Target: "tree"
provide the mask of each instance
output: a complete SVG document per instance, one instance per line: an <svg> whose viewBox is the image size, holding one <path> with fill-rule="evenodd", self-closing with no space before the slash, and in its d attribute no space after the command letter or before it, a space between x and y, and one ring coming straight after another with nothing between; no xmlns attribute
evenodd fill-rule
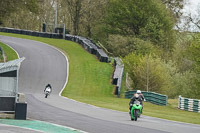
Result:
<svg viewBox="0 0 200 133"><path fill-rule="evenodd" d="M72 24L72 28L73 26L72 31L73 29L73 34L77 35L79 32L80 19L82 14L81 15L82 7L82 2L85 0L64 0L65 5L66 5L69 12L70 17Z"/></svg>
<svg viewBox="0 0 200 133"><path fill-rule="evenodd" d="M0 23L4 24L3 23L5 19L6 20L12 13L17 11L20 10L26 10L33 13L37 13L38 9L38 1L36 0L1 0L0 3Z"/></svg>
<svg viewBox="0 0 200 133"><path fill-rule="evenodd" d="M162 61L162 59L155 56L149 55L142 56L140 55L136 55L133 53L132 53L124 58L125 66L126 69L130 76L133 81L133 88L136 89L140 89L146 91L152 91L165 94L168 94L168 89L169 91L171 87L172 88L171 76L172 77L170 72L166 63Z"/></svg>
<svg viewBox="0 0 200 133"><path fill-rule="evenodd" d="M105 23L107 27L106 32L110 34L116 34L125 35L123 36L131 35L139 38L144 40L151 41L156 45L158 45L167 51L169 51L173 49L174 41L174 35L173 30L174 24L173 19L170 13L162 3L160 0L139 0L141 1L135 0L126 0L126 3L122 0L110 0L109 4L108 5L105 19Z"/></svg>
<svg viewBox="0 0 200 133"><path fill-rule="evenodd" d="M141 64L141 60L139 60L143 57L141 55L137 55L133 52L131 53L124 58L123 60L125 67L125 68L133 82L133 86L131 86L135 89L139 88L138 87L138 80L136 74L135 76L135 71L137 67Z"/></svg>
<svg viewBox="0 0 200 133"><path fill-rule="evenodd" d="M109 51L115 56L119 56L124 57L130 53L135 52L133 53L144 55L152 53L156 53L156 54L160 55L160 50L149 41L145 41L138 38L133 37L135 36L131 36L113 35L109 35L108 40L108 46L107 46Z"/></svg>
<svg viewBox="0 0 200 133"><path fill-rule="evenodd" d="M96 32L93 30L97 27L95 26L101 24L103 17L105 14L105 8L108 2L108 0L84 0L82 4L82 12L81 21L80 19L82 30L82 34L86 36L87 37L92 38L93 34L96 34L92 32Z"/></svg>
<svg viewBox="0 0 200 133"><path fill-rule="evenodd" d="M189 49L190 57L190 59L194 62L193 64L194 72L196 73L196 77L194 78L195 84L196 85L192 90L193 93L196 98L200 98L200 88L199 90L200 84L200 56L199 52L200 48L200 34L192 43L192 44Z"/></svg>
<svg viewBox="0 0 200 133"><path fill-rule="evenodd" d="M174 75L176 76L173 77L173 82L175 89L178 92L175 94L180 95L182 95L186 97L195 98L200 98L200 88L199 90L200 84L200 53L199 55L200 47L200 37L198 36L196 36L190 43L186 48L185 46L184 54L183 58L188 60L187 61L186 63L189 62L190 69L183 69L182 71L178 70L180 71ZM182 67L185 67L183 63ZM186 65L188 65L187 63ZM186 71L183 71L184 70Z"/></svg>
<svg viewBox="0 0 200 133"><path fill-rule="evenodd" d="M183 8L185 3L184 0L162 0L163 3L166 4L167 8L171 10L170 11L173 13L174 19L177 23L178 22L182 15L183 14L182 11Z"/></svg>
<svg viewBox="0 0 200 133"><path fill-rule="evenodd" d="M200 4L198 4L196 10L197 8L196 12L197 13L192 15L190 12L186 17L186 19L192 27L192 31L196 31L199 32L200 30L200 17L199 19L200 13Z"/></svg>

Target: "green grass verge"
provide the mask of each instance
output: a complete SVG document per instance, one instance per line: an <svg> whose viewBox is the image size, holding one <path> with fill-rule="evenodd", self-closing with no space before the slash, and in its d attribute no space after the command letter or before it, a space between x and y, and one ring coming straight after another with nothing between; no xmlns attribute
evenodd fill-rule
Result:
<svg viewBox="0 0 200 133"><path fill-rule="evenodd" d="M159 106L148 103L145 103L144 106L144 115L152 116L166 119L171 120L183 122L198 124L200 124L200 113L190 112L182 110L180 110L176 107L178 107L178 99L169 99L168 102L168 106Z"/></svg>
<svg viewBox="0 0 200 133"><path fill-rule="evenodd" d="M3 50L5 55L6 55L6 61L10 61L18 58L18 57L14 50L1 42L0 41L0 46ZM1 56L0 62L3 62L3 56Z"/></svg>
<svg viewBox="0 0 200 133"><path fill-rule="evenodd" d="M67 85L65 89L62 94L64 96L83 102L95 105L101 107L108 108L121 111L128 112L128 107L129 99L119 98L115 98L112 93L114 86L110 84L110 80L113 70L111 65L107 63L102 63L97 60L96 57L90 54L80 47L81 46L73 42L64 40L44 38L30 36L14 34L2 33L0 31L0 35L4 35L40 41L54 46L62 50L67 56L69 60L70 67L69 72L69 80ZM200 113L196 113L179 110L177 109L178 103L178 99L173 100L169 100L169 106L159 106L149 103L144 102L144 115L162 118L170 120L185 122L197 124L200 124ZM124 86L124 81L123 84Z"/></svg>

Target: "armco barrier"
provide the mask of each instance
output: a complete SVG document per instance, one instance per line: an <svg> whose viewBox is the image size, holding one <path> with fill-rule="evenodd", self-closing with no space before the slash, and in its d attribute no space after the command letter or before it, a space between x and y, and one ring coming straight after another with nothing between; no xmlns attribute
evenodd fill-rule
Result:
<svg viewBox="0 0 200 133"><path fill-rule="evenodd" d="M79 36L72 35L68 34L66 34L65 39L68 40L75 42L79 44L86 50L90 53L96 55L99 60L99 61L104 62L109 62L109 58L107 54L100 48L90 40L86 38Z"/></svg>
<svg viewBox="0 0 200 133"><path fill-rule="evenodd" d="M28 30L18 29L11 28L5 27L0 27L0 32L4 32L11 33L19 34L28 35L42 37L53 38L57 38L60 39L64 37L60 34L53 33L41 32Z"/></svg>
<svg viewBox="0 0 200 133"><path fill-rule="evenodd" d="M179 97L178 108L182 110L184 110L194 112L200 112L200 100L194 99L185 98L180 96Z"/></svg>
<svg viewBox="0 0 200 133"><path fill-rule="evenodd" d="M166 106L168 102L168 97L167 95L163 95L158 93L152 92L142 91L142 93L144 96L147 102L151 102L151 103L159 105ZM133 95L134 94L136 93L136 90L131 90L133 91L126 91L125 94L125 98L131 98Z"/></svg>
<svg viewBox="0 0 200 133"><path fill-rule="evenodd" d="M115 68L113 76L113 81L112 82L115 86L116 84L115 95L118 95L119 98L120 96L121 84L123 75L124 67L124 65L122 61L119 57L115 57L117 58L114 58L114 64Z"/></svg>

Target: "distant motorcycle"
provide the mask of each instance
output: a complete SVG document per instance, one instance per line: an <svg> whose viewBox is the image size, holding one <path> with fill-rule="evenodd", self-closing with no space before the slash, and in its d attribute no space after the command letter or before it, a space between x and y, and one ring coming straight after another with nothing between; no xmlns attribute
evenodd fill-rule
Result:
<svg viewBox="0 0 200 133"><path fill-rule="evenodd" d="M49 87L47 87L44 92L45 94L45 98L47 98L49 96L51 92L51 88Z"/></svg>
<svg viewBox="0 0 200 133"><path fill-rule="evenodd" d="M140 101L136 100L135 102L134 100L134 103L131 109L131 120L133 121L137 121L137 118L140 117L142 110L142 104L141 106Z"/></svg>

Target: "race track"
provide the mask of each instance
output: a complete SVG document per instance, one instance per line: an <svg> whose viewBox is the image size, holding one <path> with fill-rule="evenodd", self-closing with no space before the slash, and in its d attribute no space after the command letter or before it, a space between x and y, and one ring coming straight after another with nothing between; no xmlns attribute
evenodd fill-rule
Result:
<svg viewBox="0 0 200 133"><path fill-rule="evenodd" d="M199 133L200 129L200 125L189 124L176 122L145 116L143 116L136 122L131 121L128 112L123 112L117 111L101 108L86 104L82 103L66 98L58 96L66 82L67 74L67 62L65 57L62 53L55 49L43 43L38 42L29 40L10 37L0 36L0 41L10 46L18 52L20 57L24 57L26 58L22 63L20 70L19 83L19 92L25 93L28 105L28 118L33 119L50 122L53 123L78 129L86 132L95 133L162 133L167 132L180 133ZM46 84L49 83L53 86L53 91L51 95L45 100L43 92Z"/></svg>

